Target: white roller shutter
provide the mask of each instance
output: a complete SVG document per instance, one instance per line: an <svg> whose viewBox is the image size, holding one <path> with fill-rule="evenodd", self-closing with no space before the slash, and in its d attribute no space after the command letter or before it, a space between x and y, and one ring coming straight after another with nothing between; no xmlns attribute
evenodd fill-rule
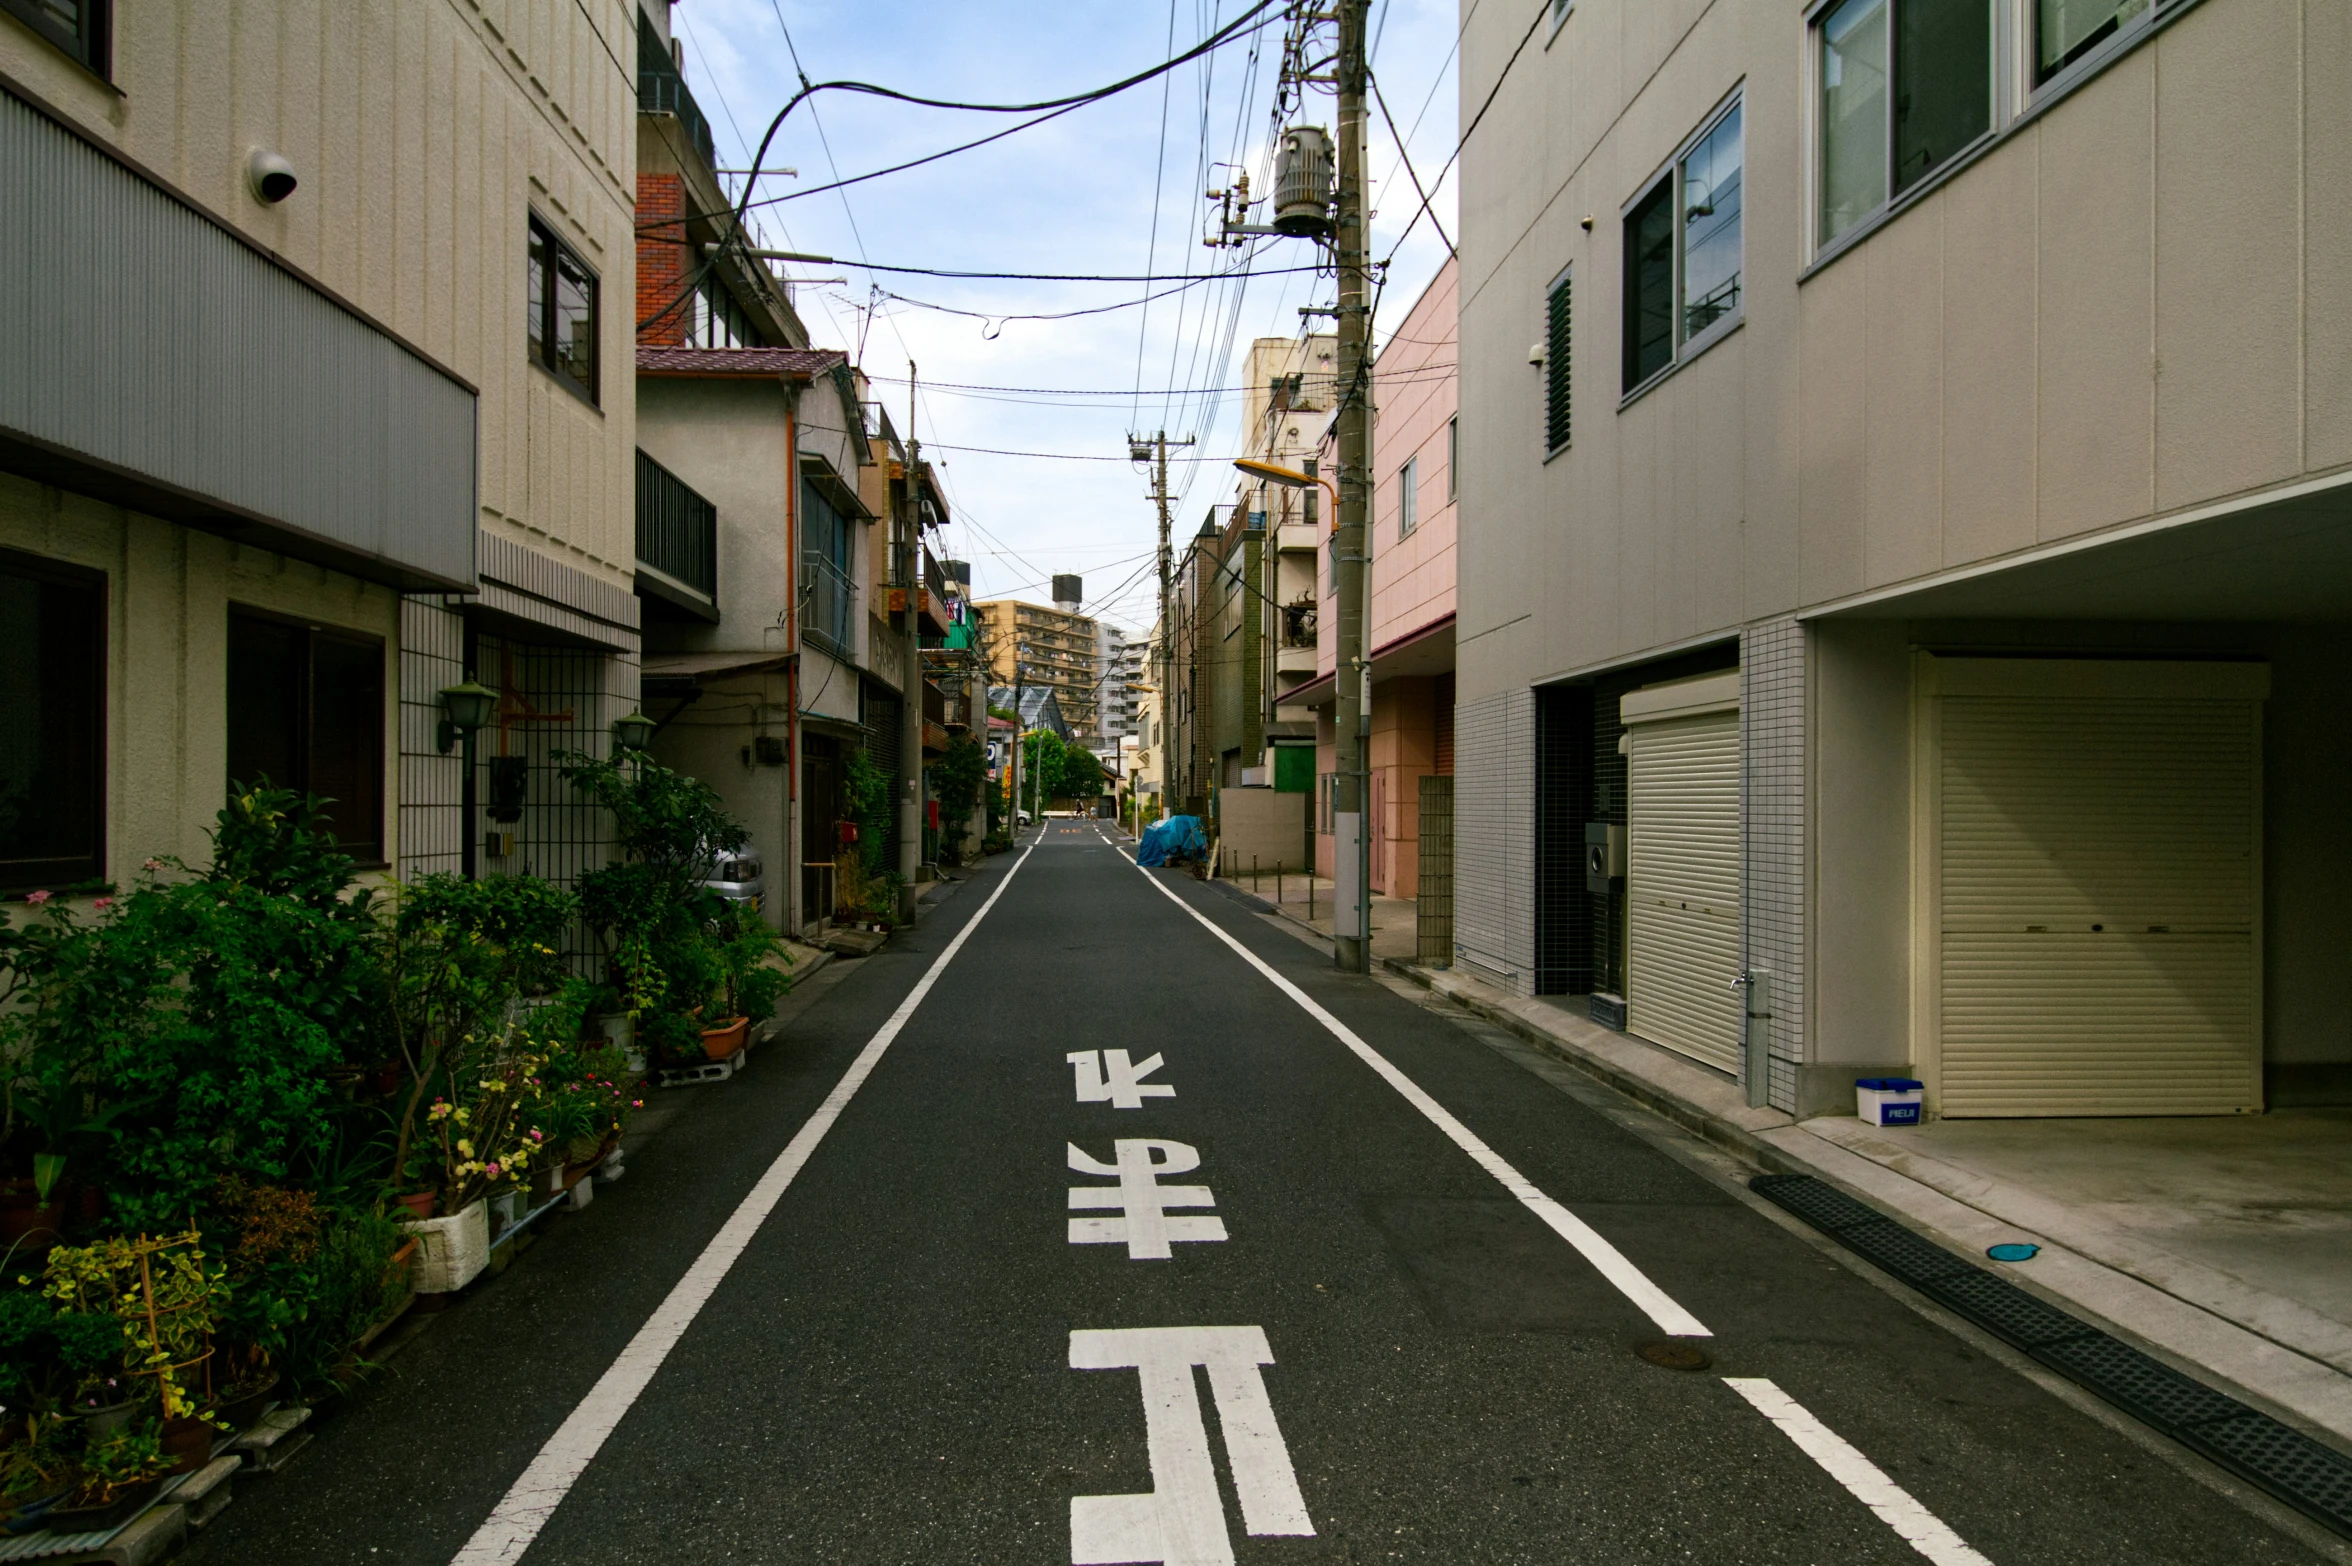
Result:
<svg viewBox="0 0 2352 1566"><path fill-rule="evenodd" d="M1936 660L1939 976L1939 1113L1951 1116L2214 1114L2260 1109L2259 787L2261 666Z"/></svg>
<svg viewBox="0 0 2352 1566"><path fill-rule="evenodd" d="M1628 735L1628 1031L1725 1071L1738 1070L1743 1004L1733 984L1740 972L1740 761L1738 677L1735 672L1631 693L1620 704Z"/></svg>

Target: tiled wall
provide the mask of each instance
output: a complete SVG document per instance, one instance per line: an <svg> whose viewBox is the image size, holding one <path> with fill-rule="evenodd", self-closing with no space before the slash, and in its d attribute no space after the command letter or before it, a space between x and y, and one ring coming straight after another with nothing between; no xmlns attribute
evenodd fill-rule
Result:
<svg viewBox="0 0 2352 1566"><path fill-rule="evenodd" d="M1507 985L1515 994L1534 994L1534 692L1519 687L1456 706L1456 931L1456 963L1470 974Z"/></svg>
<svg viewBox="0 0 2352 1566"><path fill-rule="evenodd" d="M463 680L464 623L462 614L436 595L404 598L401 608L400 649L400 741L397 874L404 882L437 872L458 873L462 868L462 763L459 751L443 755L436 744L442 714L438 692Z"/></svg>
<svg viewBox="0 0 2352 1566"><path fill-rule="evenodd" d="M1743 936L1747 967L1770 973L1772 994L1770 1102L1793 1113L1797 1103L1796 1066L1804 1059L1806 858L1805 828L1807 651L1805 630L1792 618L1747 628L1741 639L1742 701Z"/></svg>

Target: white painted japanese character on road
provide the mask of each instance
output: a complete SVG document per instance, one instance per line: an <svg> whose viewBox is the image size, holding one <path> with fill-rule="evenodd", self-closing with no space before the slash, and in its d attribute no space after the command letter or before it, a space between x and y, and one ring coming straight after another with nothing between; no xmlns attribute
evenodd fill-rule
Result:
<svg viewBox="0 0 2352 1566"><path fill-rule="evenodd" d="M1274 1362L1262 1327L1244 1326L1073 1331L1068 1361L1073 1369L1136 1369L1141 1381L1153 1491L1143 1494L1073 1497L1071 1504L1071 1566L1154 1563L1160 1566L1234 1566L1235 1557L1212 1460L1193 1368L1206 1367L1245 1531L1250 1536L1311 1536L1315 1533L1264 1385L1261 1367Z"/></svg>
<svg viewBox="0 0 2352 1566"><path fill-rule="evenodd" d="M1171 1085L1142 1082L1142 1078L1162 1067L1163 1057L1156 1053L1140 1063L1131 1063L1128 1050L1115 1048L1101 1051L1081 1051L1068 1054L1065 1059L1075 1067L1077 1103L1109 1102L1117 1109L1139 1109L1145 1097L1173 1097L1176 1091Z"/></svg>
<svg viewBox="0 0 2352 1566"><path fill-rule="evenodd" d="M1189 1145L1156 1139L1120 1139L1115 1142L1115 1162L1101 1163L1073 1144L1067 1147L1069 1168L1078 1173L1117 1178L1117 1186L1070 1187L1068 1194L1069 1210L1120 1209L1123 1218L1071 1218L1067 1224L1070 1244L1126 1243L1130 1259L1170 1259L1172 1241L1225 1241L1228 1237L1221 1219L1214 1216L1167 1216L1168 1208L1214 1206L1212 1194L1206 1185L1159 1185L1159 1176L1187 1173L1199 1167L1201 1155Z"/></svg>

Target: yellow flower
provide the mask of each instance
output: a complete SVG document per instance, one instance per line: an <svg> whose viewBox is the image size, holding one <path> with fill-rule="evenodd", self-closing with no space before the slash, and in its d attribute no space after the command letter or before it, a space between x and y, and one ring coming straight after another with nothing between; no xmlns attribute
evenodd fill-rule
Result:
<svg viewBox="0 0 2352 1566"><path fill-rule="evenodd" d="M470 1159L473 1155L474 1149L470 1139L460 1138L456 1144L457 1149L461 1156Z"/></svg>

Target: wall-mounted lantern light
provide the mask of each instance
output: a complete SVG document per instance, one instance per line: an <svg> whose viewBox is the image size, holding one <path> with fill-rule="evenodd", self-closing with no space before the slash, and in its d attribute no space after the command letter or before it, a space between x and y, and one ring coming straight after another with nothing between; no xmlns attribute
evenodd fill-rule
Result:
<svg viewBox="0 0 2352 1566"><path fill-rule="evenodd" d="M654 720L639 711L633 712L615 720L612 727L615 744L620 750L642 752L648 748L657 726Z"/></svg>
<svg viewBox="0 0 2352 1566"><path fill-rule="evenodd" d="M469 678L461 684L441 689L440 695L444 716L438 728L438 746L442 753L449 753L461 739L468 739L478 730L491 721L500 700L499 693Z"/></svg>

